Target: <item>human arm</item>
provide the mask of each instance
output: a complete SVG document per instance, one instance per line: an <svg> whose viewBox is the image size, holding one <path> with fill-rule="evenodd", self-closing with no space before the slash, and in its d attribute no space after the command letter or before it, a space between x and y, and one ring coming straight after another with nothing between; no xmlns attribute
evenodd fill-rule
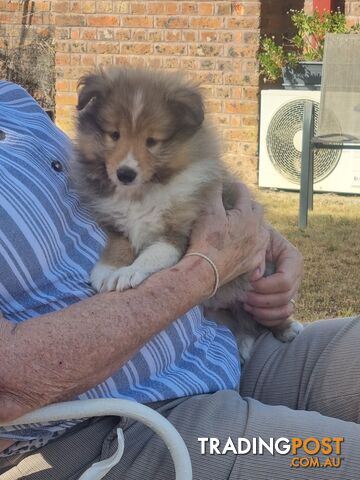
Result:
<svg viewBox="0 0 360 480"><path fill-rule="evenodd" d="M270 240L267 252L267 260L275 265L275 272L271 275L252 282L253 291L247 293L247 298L244 307L257 321L267 327L271 327L280 326L294 311L294 305L291 301L296 296L301 284L303 276L303 258L299 250L273 228L269 226Z"/></svg>
<svg viewBox="0 0 360 480"><path fill-rule="evenodd" d="M16 325L4 319L0 320L0 421L7 421L47 404L72 398L103 381L122 366L150 339L195 305L205 300L213 289L214 279L212 268L200 257L185 257L177 265L154 275L136 289L121 293L113 292L100 294L73 305L61 311L32 319ZM236 208L226 214L221 202L221 194L217 194L209 212L201 218L201 236L197 227L191 240L191 249L209 255L218 267L221 285L257 265L249 263L249 258L257 259L262 253L268 240L266 232L261 229L262 217L260 209L252 208L250 200L239 186L239 201Z"/></svg>

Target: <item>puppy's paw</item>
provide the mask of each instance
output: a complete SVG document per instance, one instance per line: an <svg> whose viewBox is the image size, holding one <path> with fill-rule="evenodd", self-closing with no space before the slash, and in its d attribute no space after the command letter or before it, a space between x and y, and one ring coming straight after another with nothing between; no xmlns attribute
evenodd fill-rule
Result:
<svg viewBox="0 0 360 480"><path fill-rule="evenodd" d="M122 291L126 290L130 288L135 288L151 275L150 273L136 269L131 266L123 267L114 271L110 276L106 283L107 290L111 291L114 290L118 291Z"/></svg>
<svg viewBox="0 0 360 480"><path fill-rule="evenodd" d="M275 337L281 341L285 343L289 343L290 342L301 333L304 327L303 326L300 322L296 321L291 321L285 328L274 332Z"/></svg>
<svg viewBox="0 0 360 480"><path fill-rule="evenodd" d="M237 345L238 343L238 348L240 356L240 361L242 366L250 357L251 357L252 351L255 344L256 338L255 336L246 334L241 334L238 338Z"/></svg>
<svg viewBox="0 0 360 480"><path fill-rule="evenodd" d="M90 277L90 281L92 286L96 291L100 292L107 291L106 285L108 280L117 268L98 262L94 267L91 273Z"/></svg>

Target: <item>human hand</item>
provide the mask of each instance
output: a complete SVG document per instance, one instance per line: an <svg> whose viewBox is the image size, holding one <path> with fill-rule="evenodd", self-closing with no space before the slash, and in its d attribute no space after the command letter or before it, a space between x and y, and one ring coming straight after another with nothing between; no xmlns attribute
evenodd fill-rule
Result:
<svg viewBox="0 0 360 480"><path fill-rule="evenodd" d="M254 319L263 325L270 328L279 327L287 320L294 311L294 305L293 300L299 289L303 276L303 258L300 252L287 240L280 233L268 226L270 234L270 241L268 246L266 260L275 264L275 274L252 281L252 291L247 292L244 305L244 309L252 315Z"/></svg>
<svg viewBox="0 0 360 480"><path fill-rule="evenodd" d="M222 199L222 191L220 187L216 192L208 209L198 220L194 226L190 241L190 246L187 253L198 252L206 255L214 262L218 270L220 286L245 273L261 270L261 266L265 264L266 247L269 241L269 233L263 222L263 210L260 205L252 201L248 189L239 182L236 186L236 201L233 209L225 211Z"/></svg>

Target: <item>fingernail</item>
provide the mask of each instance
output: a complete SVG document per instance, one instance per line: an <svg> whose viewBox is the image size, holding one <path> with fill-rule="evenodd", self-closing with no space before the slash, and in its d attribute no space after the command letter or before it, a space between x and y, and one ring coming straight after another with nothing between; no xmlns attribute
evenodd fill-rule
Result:
<svg viewBox="0 0 360 480"><path fill-rule="evenodd" d="M261 279L261 269L259 266L254 272L251 278L251 282L257 281L260 277Z"/></svg>

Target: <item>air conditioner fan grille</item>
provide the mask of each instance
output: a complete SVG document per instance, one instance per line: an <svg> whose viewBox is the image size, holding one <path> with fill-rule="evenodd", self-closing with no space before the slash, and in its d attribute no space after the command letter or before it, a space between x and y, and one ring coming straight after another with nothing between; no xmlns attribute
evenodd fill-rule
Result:
<svg viewBox="0 0 360 480"><path fill-rule="evenodd" d="M290 181L299 185L300 181L301 165L301 144L303 124L304 106L305 99L298 99L289 102L280 108L275 114L271 120L267 133L266 143L270 158L275 168L285 177ZM341 154L341 150L320 149L322 150L314 150L314 183L319 182L328 176L334 169L340 160ZM314 115L314 120L315 132L317 128L319 110L319 102L315 102Z"/></svg>

